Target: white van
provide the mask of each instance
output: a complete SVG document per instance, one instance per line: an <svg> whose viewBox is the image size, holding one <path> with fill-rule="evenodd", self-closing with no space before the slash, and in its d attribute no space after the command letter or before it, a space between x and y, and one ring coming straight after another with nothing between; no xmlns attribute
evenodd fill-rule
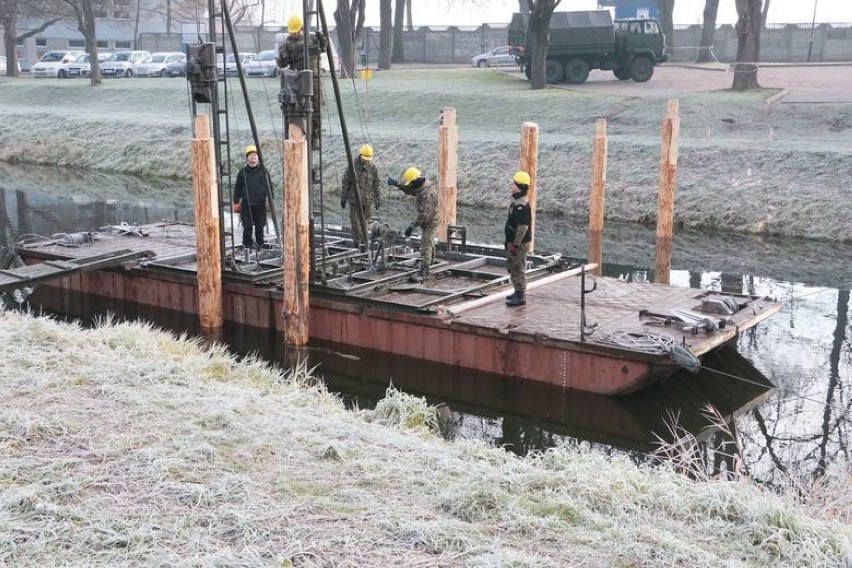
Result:
<svg viewBox="0 0 852 568"><path fill-rule="evenodd" d="M62 69L63 64L74 62L79 57L84 55L85 51L58 50L53 51L49 51L43 55L41 59L33 65L30 71L32 77L45 77L54 78L58 77L60 69Z"/></svg>

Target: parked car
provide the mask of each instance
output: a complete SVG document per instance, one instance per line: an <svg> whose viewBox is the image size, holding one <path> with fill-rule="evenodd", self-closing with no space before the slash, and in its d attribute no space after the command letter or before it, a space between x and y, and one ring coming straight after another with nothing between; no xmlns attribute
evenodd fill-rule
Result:
<svg viewBox="0 0 852 568"><path fill-rule="evenodd" d="M66 68L67 77L72 78L87 78L91 76L91 70L90 55L86 53L76 59L74 62L67 64ZM98 52L98 59L101 65L112 58L114 54L110 52Z"/></svg>
<svg viewBox="0 0 852 568"><path fill-rule="evenodd" d="M247 77L275 77L278 73L278 67L276 62L277 54L277 50L267 50L259 53L256 58L245 65L245 73Z"/></svg>
<svg viewBox="0 0 852 568"><path fill-rule="evenodd" d="M476 56L472 58L472 65L480 68L500 66L512 66L516 65L515 57L509 53L509 46L499 46L485 53Z"/></svg>
<svg viewBox="0 0 852 568"><path fill-rule="evenodd" d="M237 77L237 60L234 54L228 54L226 59L225 68L225 75L232 77ZM255 53L240 53L240 62L243 68L257 57Z"/></svg>
<svg viewBox="0 0 852 568"><path fill-rule="evenodd" d="M186 77L187 60L186 58L177 61L173 61L167 64L165 70L165 75L168 77Z"/></svg>
<svg viewBox="0 0 852 568"><path fill-rule="evenodd" d="M151 56L150 52L142 50L131 50L127 51L118 51L114 53L114 57L107 61L105 61L101 67L102 77L121 77L130 78L134 76L134 65L140 63Z"/></svg>
<svg viewBox="0 0 852 568"><path fill-rule="evenodd" d="M8 64L6 56L0 56L0 75L7 75L7 64ZM19 60L17 63L17 71L20 76L22 70L21 65Z"/></svg>
<svg viewBox="0 0 852 568"><path fill-rule="evenodd" d="M63 78L67 76L67 71L63 66L68 63L75 61L78 57L85 53L81 51L61 50L47 51L38 62L32 66L31 73L32 77Z"/></svg>
<svg viewBox="0 0 852 568"><path fill-rule="evenodd" d="M133 69L136 77L166 77L167 73L166 68L170 63L183 61L187 60L185 54L181 52L157 52L152 54L149 58L140 63L136 64Z"/></svg>

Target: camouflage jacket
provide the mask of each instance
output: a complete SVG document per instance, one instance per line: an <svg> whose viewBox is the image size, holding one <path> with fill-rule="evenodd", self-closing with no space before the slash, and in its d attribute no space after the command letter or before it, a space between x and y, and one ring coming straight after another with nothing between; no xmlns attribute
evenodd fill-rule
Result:
<svg viewBox="0 0 852 568"><path fill-rule="evenodd" d="M416 206L417 216L415 222L416 225L422 227L432 226L433 227L437 225L438 206L438 195L436 187L427 180L419 190L415 190Z"/></svg>
<svg viewBox="0 0 852 568"><path fill-rule="evenodd" d="M367 211L375 205L380 203L380 188L378 171L374 163L362 160L359 158L354 162L357 183L363 203L364 210ZM351 205L355 203L354 187L350 170L347 167L342 179L341 198L341 202L345 202Z"/></svg>
<svg viewBox="0 0 852 568"><path fill-rule="evenodd" d="M305 69L304 60L304 33L294 33L288 35L285 41L278 47L277 65L281 68L288 67L293 70L300 70ZM319 64L319 55L326 50L327 41L322 34L311 34L311 41L309 46L309 50L312 64L311 68L318 72Z"/></svg>

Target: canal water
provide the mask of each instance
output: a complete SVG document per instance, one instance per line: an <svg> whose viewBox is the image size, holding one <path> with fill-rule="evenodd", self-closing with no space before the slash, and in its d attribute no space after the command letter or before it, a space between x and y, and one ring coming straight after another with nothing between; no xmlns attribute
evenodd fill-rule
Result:
<svg viewBox="0 0 852 568"><path fill-rule="evenodd" d="M850 287L852 283L852 245L683 231L675 235L672 278L674 285L771 296L783 302L782 311L740 337L735 349L727 347L706 361L700 374L682 373L630 397L603 397L539 386L519 385L513 381L337 345L313 344L304 352L330 387L349 403L368 407L383 396L389 386L424 397L440 407L444 436L480 439L521 454L558 445L572 445L605 452L627 452L639 461L658 446L658 438L672 441L671 425L698 438L710 471L730 469L734 461L729 454L738 453L747 472L763 483L782 483L786 474L807 477L827 470L852 468L848 445L852 399L852 331L850 323ZM145 179L41 167L21 167L0 163L0 246L10 246L26 235L50 236L60 232L95 231L106 225L146 223L162 220L193 221L191 188L186 180ZM654 228L611 224L606 229L604 249L605 275L636 281L653 280ZM537 220L536 249L582 259L587 245L584 222L541 213ZM181 314L151 314L132 304L110 305L80 298L77 316L85 323L106 312L130 318L143 317L172 330L195 330L197 323ZM293 359L273 333L247 328L227 327L224 340L238 353L254 353L285 364ZM501 242L503 211L463 210L458 215L470 242L493 244ZM378 213L394 227L403 228L413 217L413 202L392 199ZM728 435L710 427L715 421L706 416L709 403L732 427L737 446L731 444ZM336 209L325 212L327 223L348 223L348 213Z"/></svg>

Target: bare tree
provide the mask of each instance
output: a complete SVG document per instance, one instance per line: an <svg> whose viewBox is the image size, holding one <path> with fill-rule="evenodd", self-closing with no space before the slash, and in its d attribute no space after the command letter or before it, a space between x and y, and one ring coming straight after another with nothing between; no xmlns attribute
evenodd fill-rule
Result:
<svg viewBox="0 0 852 568"><path fill-rule="evenodd" d="M413 28L412 5L412 0L406 0L406 13L407 27L409 31L413 31L414 27Z"/></svg>
<svg viewBox="0 0 852 568"><path fill-rule="evenodd" d="M201 20L206 22L208 15L208 0L166 0L167 6L167 21L169 22L173 19L188 21L196 21ZM228 0L227 5L232 22L235 26L248 16L255 13L263 4L263 0ZM218 0L216 4L217 8L222 3ZM171 27L169 23L169 33Z"/></svg>
<svg viewBox="0 0 852 568"><path fill-rule="evenodd" d="M51 14L49 0L0 0L0 24L3 28L3 37L5 52L7 57L6 66L6 76L18 76L18 64L16 47L18 43L43 31L48 27L61 19ZM38 26L19 35L17 25L20 17L27 17L37 20L43 20Z"/></svg>
<svg viewBox="0 0 852 568"><path fill-rule="evenodd" d="M666 39L667 44L670 48L674 43L674 36L673 13L675 0L657 0L657 2L660 14L660 24Z"/></svg>
<svg viewBox="0 0 852 568"><path fill-rule="evenodd" d="M341 64L341 72L344 77L353 77L355 68L355 47L363 30L365 15L365 0L344 0L338 0L337 8L334 12L339 46L338 47Z"/></svg>
<svg viewBox="0 0 852 568"><path fill-rule="evenodd" d="M92 87L102 85L102 76L98 59L98 52L95 23L95 10L101 11L105 10L104 0L59 0L59 6L65 9L67 18L76 21L78 30L84 37L85 50L89 55L91 67L90 78L90 83Z"/></svg>
<svg viewBox="0 0 852 568"><path fill-rule="evenodd" d="M542 89L546 87L546 63L549 40L549 28L552 15L561 0L528 0L530 14L526 38L527 48L530 53L529 65L530 69L530 83L532 89Z"/></svg>
<svg viewBox="0 0 852 568"><path fill-rule="evenodd" d="M736 5L738 20L735 27L738 39L738 47L732 89L740 91L761 88L758 79L758 66L760 47L760 35L762 27L762 0L736 0Z"/></svg>
<svg viewBox="0 0 852 568"><path fill-rule="evenodd" d="M715 35L718 10L719 0L706 0L703 15L703 24L698 53L696 61L700 63L712 61L711 52Z"/></svg>
<svg viewBox="0 0 852 568"><path fill-rule="evenodd" d="M378 68L383 69L390 69L392 61L393 33L393 25L392 0L380 0L380 40L378 64Z"/></svg>
<svg viewBox="0 0 852 568"><path fill-rule="evenodd" d="M391 59L392 63L401 63L405 61L403 41L403 31L405 8L406 0L395 0L395 7L393 29L392 54Z"/></svg>
<svg viewBox="0 0 852 568"><path fill-rule="evenodd" d="M762 27L766 27L767 18L771 0L765 0L762 12Z"/></svg>

